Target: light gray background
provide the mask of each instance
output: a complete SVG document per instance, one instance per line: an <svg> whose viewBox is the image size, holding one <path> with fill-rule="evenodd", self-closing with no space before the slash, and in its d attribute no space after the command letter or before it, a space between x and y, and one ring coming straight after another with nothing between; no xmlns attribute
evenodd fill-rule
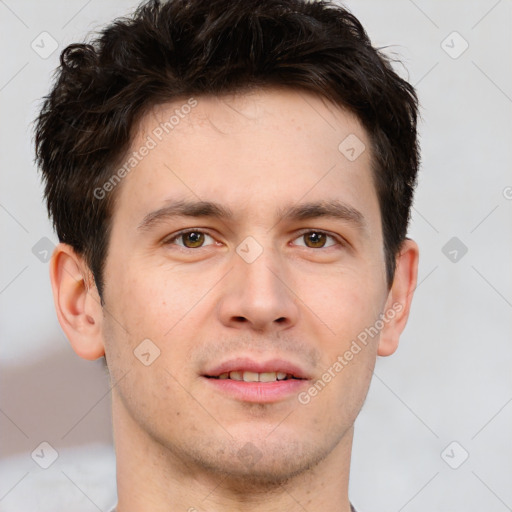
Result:
<svg viewBox="0 0 512 512"><path fill-rule="evenodd" d="M512 246L511 212L512 208L512 2L508 0L455 1L365 0L345 4L361 19L375 46L388 46L405 65L396 69L417 87L422 107L421 138L423 159L410 232L421 248L419 279L410 320L395 356L379 358L368 397L356 425L349 496L360 512L386 511L501 512L512 509L512 374L511 370ZM1 386L0 409L0 511L106 511L115 501L115 468L111 445L108 377L100 363L80 360L71 350L56 320L47 267L32 251L44 236L56 243L42 200L42 189L33 162L31 127L41 97L49 91L52 70L56 67L60 50L113 18L131 11L137 2L88 0L56 1L0 0L1 67L0 72L0 201L1 245L0 286ZM60 455L52 466L43 470L30 456L43 440L50 443ZM44 30L58 42L58 49L45 60L31 48L32 41L40 42ZM467 254L455 253L442 249L454 236L467 247ZM469 46L459 57L466 40Z"/></svg>

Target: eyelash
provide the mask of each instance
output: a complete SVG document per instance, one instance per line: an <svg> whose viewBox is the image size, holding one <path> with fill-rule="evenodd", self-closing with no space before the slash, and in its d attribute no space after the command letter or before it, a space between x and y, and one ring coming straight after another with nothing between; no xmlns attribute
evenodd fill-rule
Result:
<svg viewBox="0 0 512 512"><path fill-rule="evenodd" d="M176 240L185 235L189 233L199 233L207 235L213 239L214 237L207 232L203 230L199 229L190 228L176 233L171 238L167 238L163 243L166 245L177 245L181 249L186 251L202 249L206 246L202 246L195 248L189 248L172 243ZM314 229L306 229L301 231L294 240L303 236L310 233L316 233L325 235L335 241L336 243L326 247L313 248L303 245L307 249L317 250L322 249L331 249L337 245L342 247L346 245L346 243L328 232L322 230Z"/></svg>

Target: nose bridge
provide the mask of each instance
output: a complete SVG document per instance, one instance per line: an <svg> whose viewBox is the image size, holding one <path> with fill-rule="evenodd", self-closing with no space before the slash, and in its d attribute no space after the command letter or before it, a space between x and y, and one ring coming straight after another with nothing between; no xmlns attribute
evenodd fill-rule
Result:
<svg viewBox="0 0 512 512"><path fill-rule="evenodd" d="M250 291L252 296L262 293L280 294L283 284L279 277L279 274L283 275L284 271L280 257L275 248L271 246L270 239L264 246L251 237L251 239L243 241L237 248L236 266L240 268L240 272L244 278L245 288Z"/></svg>
<svg viewBox="0 0 512 512"><path fill-rule="evenodd" d="M276 248L272 246L270 238L262 236L257 239L251 236L243 240L236 248L236 254L233 254L233 269L229 274L229 285L224 288L225 292L220 303L220 314L223 322L232 326L244 323L250 324L254 329L261 330L277 325L288 326L296 322L298 316L297 305L292 292L286 284L287 274L284 261Z"/></svg>

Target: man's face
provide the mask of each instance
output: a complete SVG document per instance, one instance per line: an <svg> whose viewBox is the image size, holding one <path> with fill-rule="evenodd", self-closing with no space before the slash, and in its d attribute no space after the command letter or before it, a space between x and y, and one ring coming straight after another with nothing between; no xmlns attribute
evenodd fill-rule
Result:
<svg viewBox="0 0 512 512"><path fill-rule="evenodd" d="M388 298L379 205L371 174L370 144L366 133L353 116L311 94L289 91L268 90L221 98L199 97L193 108L182 108L186 101L158 107L144 117L131 149L135 152L145 145L151 148L119 186L105 271L105 350L113 382L119 381L113 391L114 414L122 416L126 433L157 442L175 456L175 462L240 477L251 475L254 479L281 481L317 464L351 438L353 424L366 395L375 361L379 335L374 336L340 371L332 368L361 332L377 323ZM170 207L177 202L212 202L231 213L231 217L171 215ZM310 210L297 211L307 203L335 204L342 205L341 216L319 216ZM307 391L319 380L325 382L316 395ZM338 145L348 137L356 151ZM161 125L175 115L170 129L162 131ZM331 379L322 376L331 368Z"/></svg>

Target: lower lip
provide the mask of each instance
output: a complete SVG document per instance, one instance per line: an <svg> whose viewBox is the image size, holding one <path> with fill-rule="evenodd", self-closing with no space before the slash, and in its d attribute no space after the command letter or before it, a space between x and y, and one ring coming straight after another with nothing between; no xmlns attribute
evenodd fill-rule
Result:
<svg viewBox="0 0 512 512"><path fill-rule="evenodd" d="M291 395L297 394L302 389L307 386L309 381L304 379L292 379L270 382L248 382L229 379L220 379L203 377L207 381L219 391L229 395L239 401L263 403L269 403L279 401L287 398Z"/></svg>

